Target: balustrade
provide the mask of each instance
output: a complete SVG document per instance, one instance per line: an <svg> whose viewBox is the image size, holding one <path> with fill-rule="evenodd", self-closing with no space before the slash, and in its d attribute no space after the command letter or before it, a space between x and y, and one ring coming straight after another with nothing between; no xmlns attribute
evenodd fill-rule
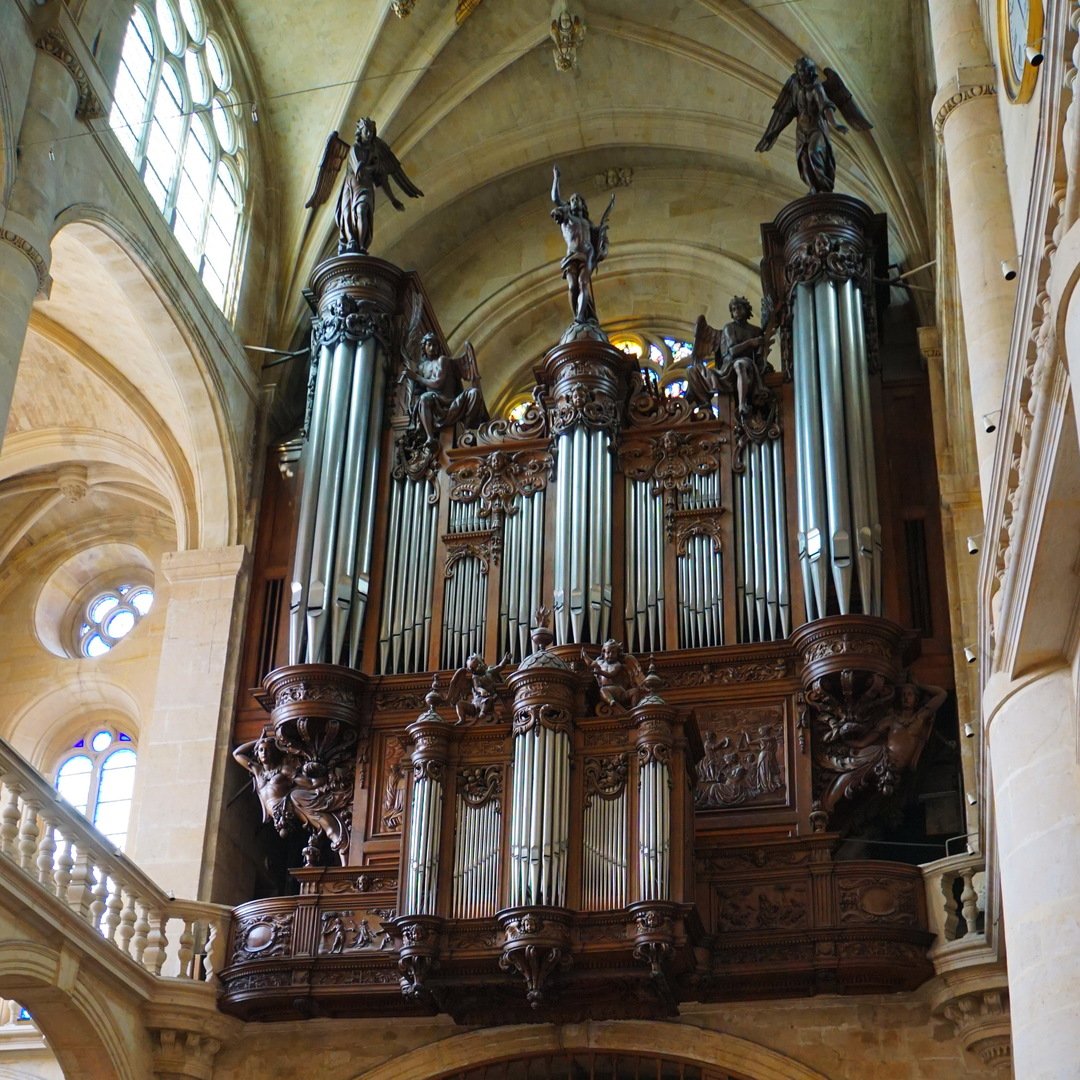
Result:
<svg viewBox="0 0 1080 1080"><path fill-rule="evenodd" d="M100 934L103 942L154 975L217 984L217 972L222 968L230 908L214 904L172 899L120 852L112 850L109 840L68 804L11 748L0 742L0 864L4 872L24 878L27 895L40 896L42 910L48 913L50 899Z"/></svg>

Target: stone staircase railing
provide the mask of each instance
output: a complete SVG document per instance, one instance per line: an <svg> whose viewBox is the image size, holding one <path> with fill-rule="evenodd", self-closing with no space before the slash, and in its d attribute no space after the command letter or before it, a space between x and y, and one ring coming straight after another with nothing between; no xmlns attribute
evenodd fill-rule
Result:
<svg viewBox="0 0 1080 1080"><path fill-rule="evenodd" d="M217 985L217 974L224 964L230 909L219 905L171 898L126 857L112 849L110 843L82 815L63 801L48 783L11 748L0 741L0 860L15 868L100 933L105 942L155 976Z"/></svg>

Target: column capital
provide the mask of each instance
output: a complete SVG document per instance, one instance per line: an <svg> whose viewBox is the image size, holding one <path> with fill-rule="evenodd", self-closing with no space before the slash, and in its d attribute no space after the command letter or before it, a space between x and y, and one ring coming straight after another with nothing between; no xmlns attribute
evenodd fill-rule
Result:
<svg viewBox="0 0 1080 1080"><path fill-rule="evenodd" d="M75 83L78 94L74 117L83 122L107 116L108 90L96 69L94 58L82 39L77 27L64 4L54 4L48 14L36 26L35 46L58 61L67 71Z"/></svg>
<svg viewBox="0 0 1080 1080"><path fill-rule="evenodd" d="M931 109L934 119L934 131L939 142L943 140L946 121L962 105L974 100L985 97L993 97L997 90L994 68L988 65L957 68L955 76L943 81L940 85Z"/></svg>
<svg viewBox="0 0 1080 1080"><path fill-rule="evenodd" d="M11 245L25 256L30 262L34 270L37 280L37 287L35 299L47 299L51 293L52 279L48 269L49 260L32 242L19 233L6 226L10 223L6 218L4 224L0 229L0 241ZM19 217L13 214L8 217Z"/></svg>

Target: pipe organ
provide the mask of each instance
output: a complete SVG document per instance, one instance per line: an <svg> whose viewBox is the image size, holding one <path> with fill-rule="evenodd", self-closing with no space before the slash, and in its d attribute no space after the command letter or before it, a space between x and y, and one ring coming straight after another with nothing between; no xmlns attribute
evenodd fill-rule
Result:
<svg viewBox="0 0 1080 1080"><path fill-rule="evenodd" d="M288 980L307 964L311 997L329 1012L402 992L415 1008L450 1011L457 1019L594 1016L598 994L608 1015L666 1015L686 998L831 986L901 988L919 975L921 882L877 868L843 876L828 855L852 796L875 785L884 792L918 757L917 747L898 765L890 724L912 732L929 690L904 681L913 637L884 618L886 549L882 515L873 266L884 258L884 221L847 196L815 195L795 202L763 229L764 330L749 324L749 302L732 301L733 322L714 332L701 319L687 397L665 397L598 329L577 321L536 367L535 397L518 420L488 419L468 365L449 355L417 276L361 254L328 258L312 277L313 353L294 515L287 665L267 677L259 700L270 716L247 719L245 763L276 826L308 831L298 897L258 901L238 911L225 1000L246 1016L297 997ZM774 929L789 936L769 947L804 958L789 970L763 973L751 953ZM351 947L317 929L347 917L368 928ZM776 857L775 884L762 891L738 876ZM866 915L848 890L885 880ZM728 858L724 844L737 834L752 836L753 853ZM782 371L768 366L766 341L776 337ZM423 330L426 350L418 360L408 349ZM271 957L283 980L269 990Z"/></svg>

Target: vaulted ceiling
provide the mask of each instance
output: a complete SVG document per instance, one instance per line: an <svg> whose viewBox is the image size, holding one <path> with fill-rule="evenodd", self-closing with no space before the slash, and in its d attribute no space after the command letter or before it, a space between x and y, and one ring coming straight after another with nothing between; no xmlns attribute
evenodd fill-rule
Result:
<svg viewBox="0 0 1080 1080"><path fill-rule="evenodd" d="M313 215L304 209L330 129L350 138L357 116L370 115L426 196L398 214L379 196L372 253L420 272L451 343L474 340L491 402L522 381L536 357L557 338L568 316L559 269L562 241L548 216L551 165L561 164L564 191L578 190L601 208L608 197L605 171L631 170L611 218L611 256L597 277L598 307L603 323L647 325L688 334L700 310L719 319L732 292L758 293L759 225L801 193L790 130L769 155L753 152L780 87L800 54L838 69L875 127L839 140L837 189L856 194L890 215L892 258L911 266L925 259L928 243L923 177L927 155L926 102L920 88L923 7L914 0L875 4L827 0L569 0L588 28L572 72L556 70L549 34L555 8L541 0L481 0L459 26L450 0L417 0L409 17L397 18L387 0L309 0L302 7L263 0L222 0L254 68L262 149L268 163L277 249L275 335L281 343L297 330L304 309L300 289L333 236L332 201Z"/></svg>

